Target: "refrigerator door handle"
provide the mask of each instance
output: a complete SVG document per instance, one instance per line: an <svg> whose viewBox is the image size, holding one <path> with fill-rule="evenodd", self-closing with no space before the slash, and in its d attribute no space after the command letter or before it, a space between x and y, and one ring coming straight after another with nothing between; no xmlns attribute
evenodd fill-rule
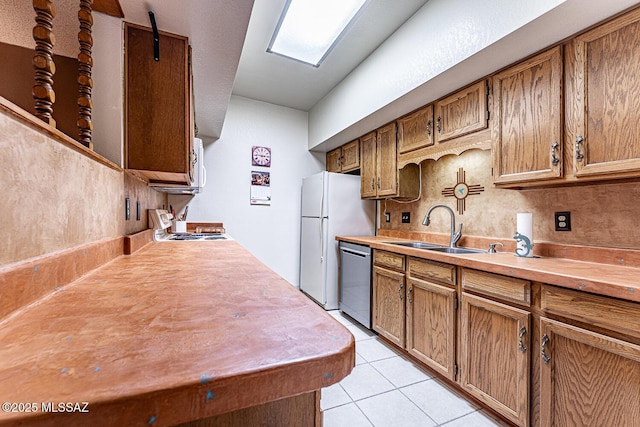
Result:
<svg viewBox="0 0 640 427"><path fill-rule="evenodd" d="M320 233L321 251L320 262L324 264L324 222L326 218L325 217L321 217L320 226Z"/></svg>

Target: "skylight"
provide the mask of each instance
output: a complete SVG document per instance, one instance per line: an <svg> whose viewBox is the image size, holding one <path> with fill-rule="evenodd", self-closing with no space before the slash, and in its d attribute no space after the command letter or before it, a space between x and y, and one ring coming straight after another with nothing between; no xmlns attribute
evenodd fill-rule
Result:
<svg viewBox="0 0 640 427"><path fill-rule="evenodd" d="M274 53L318 67L326 57L358 13L363 7L367 0L287 0L286 4L273 37L266 52Z"/></svg>

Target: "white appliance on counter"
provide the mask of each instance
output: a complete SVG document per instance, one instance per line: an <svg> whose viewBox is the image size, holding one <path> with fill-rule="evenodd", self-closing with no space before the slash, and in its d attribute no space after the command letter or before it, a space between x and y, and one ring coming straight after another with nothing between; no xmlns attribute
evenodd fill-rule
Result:
<svg viewBox="0 0 640 427"><path fill-rule="evenodd" d="M338 284L338 245L335 239L335 235L367 235L371 236L375 234L375 202L360 199L360 176L354 175L331 173L325 171L303 179L302 186L301 217L300 289L327 310L338 309L339 305Z"/></svg>
<svg viewBox="0 0 640 427"><path fill-rule="evenodd" d="M206 169L204 165L204 149L202 139L198 138L194 138L194 142L192 154L192 161L194 166L193 173L193 180L190 185L159 183L149 183L149 186L152 187L158 191L170 194L175 194L194 195L200 193L206 184Z"/></svg>
<svg viewBox="0 0 640 427"><path fill-rule="evenodd" d="M223 240L235 240L226 234L223 227L218 227L212 232L198 232L194 233L188 232L182 232L178 233L172 232L167 232L168 228L172 226L173 215L165 209L152 209L148 210L149 224L154 230L154 241L200 241Z"/></svg>

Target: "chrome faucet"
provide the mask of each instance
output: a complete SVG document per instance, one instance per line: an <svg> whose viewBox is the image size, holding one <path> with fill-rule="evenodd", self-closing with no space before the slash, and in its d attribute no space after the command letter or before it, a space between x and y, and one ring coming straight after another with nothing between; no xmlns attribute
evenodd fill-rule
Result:
<svg viewBox="0 0 640 427"><path fill-rule="evenodd" d="M452 209L445 205L437 204L430 207L427 212L422 223L424 226L428 226L430 223L430 215L433 210L437 208L442 208L446 209L449 213L451 217L451 221L450 240L449 247L456 247L457 243L461 237L462 233L462 223L460 223L460 229L456 234L455 229L455 218L454 213Z"/></svg>

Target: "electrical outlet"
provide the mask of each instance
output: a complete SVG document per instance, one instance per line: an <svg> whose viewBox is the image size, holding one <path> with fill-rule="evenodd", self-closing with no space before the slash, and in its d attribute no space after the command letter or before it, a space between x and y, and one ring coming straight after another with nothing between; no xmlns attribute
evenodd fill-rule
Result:
<svg viewBox="0 0 640 427"><path fill-rule="evenodd" d="M569 211L565 212L555 212L555 231L571 231L571 215Z"/></svg>
<svg viewBox="0 0 640 427"><path fill-rule="evenodd" d="M404 223L410 223L410 212L402 212L401 217L401 222Z"/></svg>
<svg viewBox="0 0 640 427"><path fill-rule="evenodd" d="M391 213L389 212L385 212L385 222L389 223L391 220Z"/></svg>
<svg viewBox="0 0 640 427"><path fill-rule="evenodd" d="M131 199L127 198L125 200L125 218L126 220L130 220L130 200Z"/></svg>

